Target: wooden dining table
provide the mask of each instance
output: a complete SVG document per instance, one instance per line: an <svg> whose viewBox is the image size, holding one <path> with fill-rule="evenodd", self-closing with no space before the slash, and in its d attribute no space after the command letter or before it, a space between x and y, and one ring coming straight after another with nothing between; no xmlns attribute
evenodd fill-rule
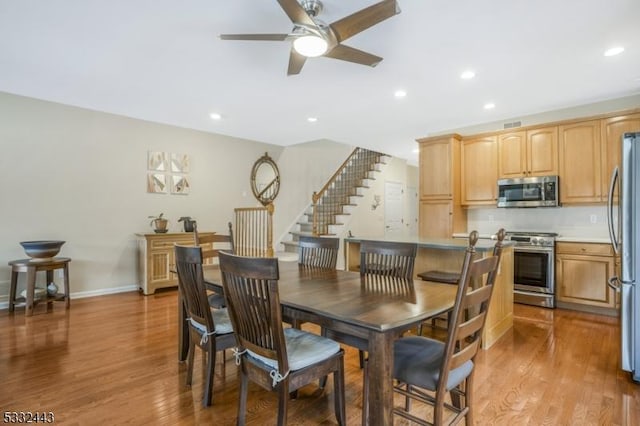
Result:
<svg viewBox="0 0 640 426"><path fill-rule="evenodd" d="M368 419L370 425L388 425L393 423L393 343L401 335L429 318L440 315L453 307L457 286L414 280L384 279L372 276L362 277L356 272L311 268L299 265L295 262L279 261L279 295L284 317L310 322L366 343L368 352L369 390L368 394L369 408ZM204 280L209 289L222 291L220 270L215 266L204 265ZM188 331L181 328L179 346L179 357L185 360L188 349ZM181 324L185 325L182 303L180 301Z"/></svg>

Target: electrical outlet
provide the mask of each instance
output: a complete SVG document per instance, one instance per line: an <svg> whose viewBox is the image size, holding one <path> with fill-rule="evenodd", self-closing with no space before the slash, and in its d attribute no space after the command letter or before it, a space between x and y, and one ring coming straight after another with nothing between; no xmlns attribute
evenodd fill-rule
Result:
<svg viewBox="0 0 640 426"><path fill-rule="evenodd" d="M64 278L64 270L62 269L58 269L57 272L58 277L60 278Z"/></svg>
<svg viewBox="0 0 640 426"><path fill-rule="evenodd" d="M591 214L590 217L590 223L595 224L597 223L597 215L595 214Z"/></svg>
<svg viewBox="0 0 640 426"><path fill-rule="evenodd" d="M494 215L490 214L489 216L488 214L488 219L490 222L494 222Z"/></svg>

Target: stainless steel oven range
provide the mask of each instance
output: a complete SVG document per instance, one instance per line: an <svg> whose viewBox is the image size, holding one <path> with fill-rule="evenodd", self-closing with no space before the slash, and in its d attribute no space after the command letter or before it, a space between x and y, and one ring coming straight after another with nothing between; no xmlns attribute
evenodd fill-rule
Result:
<svg viewBox="0 0 640 426"><path fill-rule="evenodd" d="M555 308L555 241L556 233L529 232L507 232L507 238L516 242L514 249L514 302L551 308Z"/></svg>

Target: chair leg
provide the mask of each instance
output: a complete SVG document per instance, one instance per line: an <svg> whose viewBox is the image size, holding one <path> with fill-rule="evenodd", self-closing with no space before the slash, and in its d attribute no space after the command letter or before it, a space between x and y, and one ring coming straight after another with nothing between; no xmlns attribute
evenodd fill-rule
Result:
<svg viewBox="0 0 640 426"><path fill-rule="evenodd" d="M278 426L282 426L286 425L287 415L287 411L289 395L289 391L288 380L286 379L278 384L278 399L279 397L278 406Z"/></svg>
<svg viewBox="0 0 640 426"><path fill-rule="evenodd" d="M409 396L405 396L405 411L408 412L411 410L411 399ZM411 386L412 385L408 384L406 386L406 391L407 393L411 392Z"/></svg>
<svg viewBox="0 0 640 426"><path fill-rule="evenodd" d="M437 392L435 397L435 401L433 409L433 425L441 425L442 423L444 412L444 392Z"/></svg>
<svg viewBox="0 0 640 426"><path fill-rule="evenodd" d="M245 371L241 368L240 379L240 389L238 409L238 416L237 425L245 425L246 408L248 388L248 377Z"/></svg>
<svg viewBox="0 0 640 426"><path fill-rule="evenodd" d="M465 417L466 421L466 425L469 426L474 424L473 411L473 385L472 387L473 381L474 371L472 370L471 374L464 382L464 401L465 405L468 409L467 413Z"/></svg>
<svg viewBox="0 0 640 426"><path fill-rule="evenodd" d="M195 342L193 342L193 337L191 336L190 335L189 340L190 341L189 345L187 361L187 370L186 383L189 387L192 383L192 377L194 366L193 367L194 362Z"/></svg>
<svg viewBox="0 0 640 426"><path fill-rule="evenodd" d="M215 346L213 343L213 339L210 339L207 345L207 374L205 383L203 401L203 406L207 407L212 405L213 399L213 387L215 372L216 355Z"/></svg>

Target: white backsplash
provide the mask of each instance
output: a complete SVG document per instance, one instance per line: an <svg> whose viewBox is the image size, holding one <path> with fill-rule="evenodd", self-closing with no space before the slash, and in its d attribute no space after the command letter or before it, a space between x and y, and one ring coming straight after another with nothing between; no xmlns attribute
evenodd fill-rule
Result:
<svg viewBox="0 0 640 426"><path fill-rule="evenodd" d="M468 210L467 223L467 231L476 230L481 234L492 234L502 227L509 231L557 232L561 237L608 238L607 215L606 206L585 206L571 207L543 208L476 208Z"/></svg>

